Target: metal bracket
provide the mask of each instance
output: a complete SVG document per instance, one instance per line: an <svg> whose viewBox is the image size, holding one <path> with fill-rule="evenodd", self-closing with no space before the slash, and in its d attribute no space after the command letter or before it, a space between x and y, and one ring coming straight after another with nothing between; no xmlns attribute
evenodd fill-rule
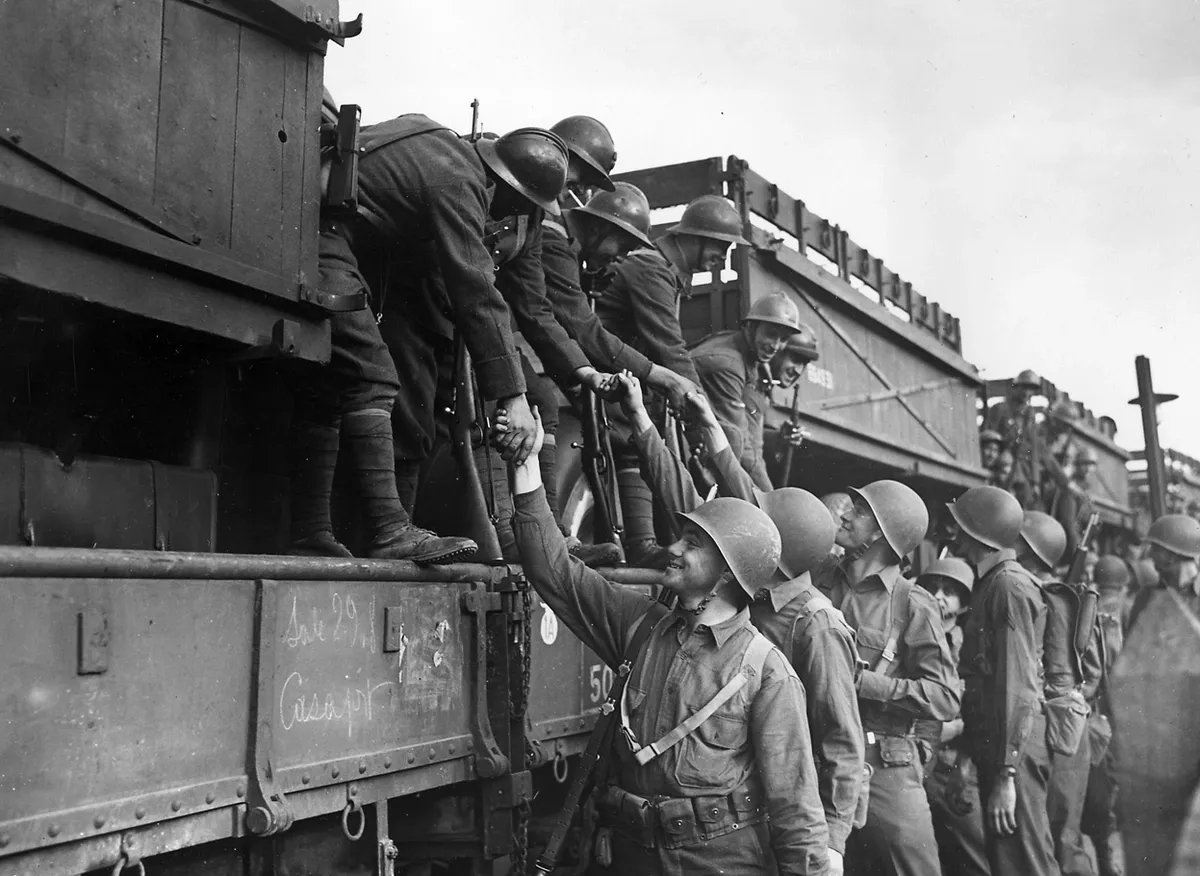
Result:
<svg viewBox="0 0 1200 876"><path fill-rule="evenodd" d="M276 699L275 682L275 647L277 640L277 582L268 580L257 580L255 597L255 631L253 655L253 698L250 711L253 734L249 748L248 779L245 820L247 831L258 836L267 836L287 830L294 820L294 813L290 804L274 782L272 721Z"/></svg>
<svg viewBox="0 0 1200 876"><path fill-rule="evenodd" d="M502 776L485 783L482 788L482 817L484 857L491 858L509 853L513 848L513 833L512 810L533 799L532 773L528 770Z"/></svg>
<svg viewBox="0 0 1200 876"><path fill-rule="evenodd" d="M509 771L509 760L501 751L496 741L491 725L488 708L486 679L487 675L487 613L502 610L501 595L486 590L482 584L475 584L473 589L463 594L461 599L463 611L475 615L475 712L472 732L475 748L475 770L481 778L492 778Z"/></svg>
<svg viewBox="0 0 1200 876"><path fill-rule="evenodd" d="M300 286L300 299L331 312L351 312L364 309L368 306L369 300L365 291L353 293L331 293L322 290L319 286L306 283Z"/></svg>
<svg viewBox="0 0 1200 876"><path fill-rule="evenodd" d="M88 602L77 614L77 632L78 636L77 659L77 674L82 675L102 674L108 671L111 635L109 595L108 589L102 581L88 588Z"/></svg>
<svg viewBox="0 0 1200 876"><path fill-rule="evenodd" d="M344 45L344 39L359 35L363 28L363 17L361 13L352 21L339 21L336 16L322 16L316 8L310 5L305 7L304 16L305 22L313 26L323 35L333 40L340 45Z"/></svg>
<svg viewBox="0 0 1200 876"><path fill-rule="evenodd" d="M377 863L376 876L395 876L395 862L399 854L397 846L390 837L390 830L388 818L388 799L378 800L374 805L377 847Z"/></svg>

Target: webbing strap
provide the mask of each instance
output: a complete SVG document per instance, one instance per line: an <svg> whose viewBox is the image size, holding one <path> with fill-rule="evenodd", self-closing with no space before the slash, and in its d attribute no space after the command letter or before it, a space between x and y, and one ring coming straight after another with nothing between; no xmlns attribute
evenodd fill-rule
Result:
<svg viewBox="0 0 1200 876"><path fill-rule="evenodd" d="M880 657L873 668L875 672L886 673L896 659L898 645L910 618L909 597L914 583L906 578L899 578L893 588L891 604L892 620L888 638Z"/></svg>
<svg viewBox="0 0 1200 876"><path fill-rule="evenodd" d="M704 706L658 740L634 752L634 758L642 767L676 745L697 729L749 682L751 676L761 672L766 659L774 645L760 633L756 633L744 654L740 671Z"/></svg>

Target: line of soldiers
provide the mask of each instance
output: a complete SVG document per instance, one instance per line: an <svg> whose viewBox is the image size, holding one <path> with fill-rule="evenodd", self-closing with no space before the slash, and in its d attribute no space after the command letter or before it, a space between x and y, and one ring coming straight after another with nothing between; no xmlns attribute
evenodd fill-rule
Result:
<svg viewBox="0 0 1200 876"><path fill-rule="evenodd" d="M905 575L908 558L929 533L930 514L923 500L907 485L885 479L823 500L793 486L773 490L763 462L761 384L771 374L793 382L816 356L815 339L786 295L754 301L739 331L714 336L688 351L677 314L694 272L720 270L730 245L745 242L737 209L719 196L701 197L653 244L648 202L637 188L610 180L617 153L606 128L593 118L572 116L550 129L522 128L498 138L466 139L422 115L407 115L364 129L359 154L357 214L322 217L319 282L330 300L370 297L371 308L338 310L331 317L333 358L298 382L292 444L292 538L295 552L348 557L330 522L330 494L339 451L349 458L372 556L437 564L472 556L476 542L418 528L411 519L422 463L447 431L447 414L475 390L484 475L510 503L503 546L556 616L619 673L621 721L593 795L601 823L590 858L595 873L939 873L956 836L983 873L1057 872L1057 845L1076 822L1078 777L1095 757L1079 756L1101 652L1087 636L1078 648L1083 590L1052 580L1068 542L1063 527L994 486L971 488L948 508L953 554L915 583ZM514 324L551 379L571 397L581 387L610 401L629 560L660 566L673 607L615 585L587 565L613 560L611 547L573 544L563 534L554 497L553 423L558 404L516 342ZM691 466L667 441L666 408L686 422L702 466ZM1194 570L1200 534L1162 535L1151 544L1186 547ZM670 511L674 535L660 546L654 526L654 504ZM797 445L804 436L793 426L784 439Z"/></svg>

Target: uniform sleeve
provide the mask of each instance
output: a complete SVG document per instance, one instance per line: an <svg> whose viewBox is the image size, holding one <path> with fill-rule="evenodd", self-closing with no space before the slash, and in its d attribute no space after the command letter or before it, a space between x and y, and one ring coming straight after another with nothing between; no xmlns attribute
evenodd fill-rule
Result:
<svg viewBox="0 0 1200 876"><path fill-rule="evenodd" d="M847 838L852 828L863 774L864 740L855 687L856 653L849 632L831 624L821 612L809 621L811 635L802 639L797 635L793 648L793 664L805 688L808 718L812 734L817 766L819 792L830 836L830 847L844 853Z"/></svg>
<svg viewBox="0 0 1200 876"><path fill-rule="evenodd" d="M535 491L514 496L515 509L512 526L525 573L534 589L549 607L578 638L614 669L620 665L628 645L629 634L636 620L657 604L638 592L616 585L568 554L564 539L551 514L543 487Z"/></svg>
<svg viewBox="0 0 1200 876"><path fill-rule="evenodd" d="M1065 562L1070 563L1079 544L1082 534L1079 523L1079 515L1080 505L1076 496L1068 489L1056 486L1055 493L1053 517L1063 526L1066 536L1066 548L1063 554Z"/></svg>
<svg viewBox="0 0 1200 876"><path fill-rule="evenodd" d="M1038 644L1035 640L1035 619L1031 599L1023 594L1011 579L1000 576L991 584L988 603L989 616L985 622L991 625L994 654L996 702L996 723L992 737L1004 745L990 752L994 766L1017 767L1031 730L1031 717L1042 693L1037 686Z"/></svg>
<svg viewBox="0 0 1200 876"><path fill-rule="evenodd" d="M769 655L764 667L763 680L751 707L751 729L758 771L768 811L770 837L780 876L825 873L828 863L829 833L817 787L817 780L807 720L804 688L781 654L776 650Z"/></svg>
<svg viewBox="0 0 1200 876"><path fill-rule="evenodd" d="M710 464L715 476L721 496L739 498L757 505L757 499L754 491L755 483L738 460L731 445L710 456Z"/></svg>
<svg viewBox="0 0 1200 876"><path fill-rule="evenodd" d="M494 281L493 261L483 242L485 218L488 206L483 185L432 186L428 209L429 233L434 242L437 261L454 314L456 325L463 335L475 367L482 397L491 400L522 394L526 388L517 350L512 334L510 312Z"/></svg>
<svg viewBox="0 0 1200 876"><path fill-rule="evenodd" d="M541 253L542 229L539 215L537 223L531 225L527 244L516 257L501 267L496 280L497 286L510 306L518 327L552 377L559 383L568 383L573 372L590 364L586 356L555 317L546 296L545 280Z"/></svg>
<svg viewBox="0 0 1200 876"><path fill-rule="evenodd" d="M1081 656L1082 680L1082 693L1085 699L1090 703L1098 693L1105 670L1104 637L1101 618L1098 614L1093 630L1089 646Z"/></svg>
<svg viewBox="0 0 1200 876"><path fill-rule="evenodd" d="M557 232L545 232L542 241L542 259L547 297L555 317L577 343L594 366L609 373L627 369L644 382L653 366L650 360L605 329L589 304L589 300L579 283L579 270L577 257L569 241Z"/></svg>
<svg viewBox="0 0 1200 876"><path fill-rule="evenodd" d="M958 676L937 612L936 604L926 592L914 587L910 593L910 619L903 635L904 648L903 677L897 677L871 670L863 670L859 684L859 698L886 703L897 712L916 718L929 718L941 721L951 720L957 715L961 700Z"/></svg>
<svg viewBox="0 0 1200 876"><path fill-rule="evenodd" d="M649 475L647 480L656 498L662 503L669 514L691 512L703 502L696 489L690 473L680 458L670 450L656 429L652 426L633 438L633 444Z"/></svg>
<svg viewBox="0 0 1200 876"><path fill-rule="evenodd" d="M678 318L676 285L670 270L658 258L630 255L620 264L613 282L614 287L624 287L638 337L642 339L648 359L700 385L699 377L686 348Z"/></svg>

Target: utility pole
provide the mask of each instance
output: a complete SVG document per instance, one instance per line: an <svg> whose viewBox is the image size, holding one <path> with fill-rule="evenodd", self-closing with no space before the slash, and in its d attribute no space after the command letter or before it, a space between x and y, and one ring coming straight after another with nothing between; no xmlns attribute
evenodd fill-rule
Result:
<svg viewBox="0 0 1200 876"><path fill-rule="evenodd" d="M1135 361L1138 390L1138 397L1128 402L1140 406L1142 415L1149 493L1152 520L1160 517L1166 513L1166 483L1163 454L1159 441L1157 411L1158 405L1177 399L1177 394L1154 394L1149 357L1139 354Z"/></svg>

